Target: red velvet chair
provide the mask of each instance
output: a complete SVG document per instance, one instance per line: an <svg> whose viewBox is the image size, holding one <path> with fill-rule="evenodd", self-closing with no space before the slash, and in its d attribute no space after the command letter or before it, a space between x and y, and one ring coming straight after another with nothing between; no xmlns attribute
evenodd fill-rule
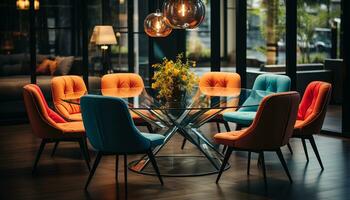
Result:
<svg viewBox="0 0 350 200"><path fill-rule="evenodd" d="M301 138L307 161L309 161L309 159L305 139L309 140L316 156L320 165L323 171L324 168L316 145L313 135L320 133L325 117L327 111L327 107L329 103L331 96L331 92L332 88L331 84L324 82L318 81L314 81L309 84L306 89L302 99L300 103L298 112L297 119L294 129L293 137L297 138Z"/></svg>
<svg viewBox="0 0 350 200"><path fill-rule="evenodd" d="M67 122L59 115L51 109L49 107L40 89L37 85L29 84L24 87L23 93L25 106L32 130L33 134L42 140L42 141L33 166L33 174L36 170L36 168L41 155L47 143L56 143L60 141L72 141L80 143L80 148L85 160L88 167L90 169L89 163L90 159L88 153L86 142L85 130L82 121L72 122Z"/></svg>
<svg viewBox="0 0 350 200"><path fill-rule="evenodd" d="M216 181L218 183L222 173L230 157L233 150L248 151L248 169L247 173L249 174L250 158L251 152L255 152L260 154L264 178L266 183L266 174L264 156L264 151L272 151L276 152L291 183L292 179L290 175L281 151L280 148L288 143L289 140L292 135L298 109L299 95L297 92L287 92L285 93L279 93L267 96L262 101L252 124L246 129L223 133L219 133L214 136L214 139L216 143L229 146L225 156Z"/></svg>

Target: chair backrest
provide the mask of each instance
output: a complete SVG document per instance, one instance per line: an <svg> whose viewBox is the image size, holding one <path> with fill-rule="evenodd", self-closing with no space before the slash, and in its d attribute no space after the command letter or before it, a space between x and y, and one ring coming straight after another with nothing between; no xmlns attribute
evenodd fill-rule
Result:
<svg viewBox="0 0 350 200"><path fill-rule="evenodd" d="M253 88L251 89L256 90L258 90L270 92L275 93L291 91L290 90L291 81L289 77L284 75L270 74L263 74L258 76L254 82ZM243 107L239 109L239 111L257 111L258 107L253 106L255 107L250 106L248 107L244 107L246 105L253 105L258 104L261 100L261 96L260 98L258 94L256 96L254 92L251 96L249 96L243 104Z"/></svg>
<svg viewBox="0 0 350 200"><path fill-rule="evenodd" d="M144 87L144 84L141 76L137 74L133 73L116 73L114 74L108 74L103 76L101 80L101 89L106 89L125 88L135 88Z"/></svg>
<svg viewBox="0 0 350 200"><path fill-rule="evenodd" d="M332 86L328 83L319 81L312 81L307 87L300 103L298 113L297 119L303 121L302 125L310 127L309 134L319 133L322 127L323 122L326 114L328 105L331 97Z"/></svg>
<svg viewBox="0 0 350 200"><path fill-rule="evenodd" d="M283 93L279 93L270 95L265 97L262 101L260 105L255 118L252 124L248 129L245 135L239 140L234 145L240 148L243 148L259 150L265 149L265 150L269 149L273 150L282 146L288 143L290 137L292 136L295 122L297 117L298 105L300 97L297 92L287 92Z"/></svg>
<svg viewBox="0 0 350 200"><path fill-rule="evenodd" d="M125 102L119 98L106 96L86 95L81 98L81 105L83 121L87 136L90 142L95 149L102 152L119 153L121 154L126 153L132 153L143 152L150 148L151 143L148 139L141 135L137 128L135 126Z"/></svg>
<svg viewBox="0 0 350 200"><path fill-rule="evenodd" d="M75 98L79 98L84 95L87 91L87 89L83 80L80 76L59 76L52 79L51 86L53 101L55 107L58 113L59 113L64 117L69 120L71 114L81 113L80 112L80 106L75 104L71 104L63 101L62 99Z"/></svg>
<svg viewBox="0 0 350 200"><path fill-rule="evenodd" d="M51 109L49 107L40 88L34 84L29 84L24 87L23 93L24 101L28 117L34 134L41 138L53 137L56 132L56 123L65 123L66 121L59 115Z"/></svg>
<svg viewBox="0 0 350 200"><path fill-rule="evenodd" d="M101 80L101 91L104 96L117 96L122 97L120 96L127 97L136 96L141 92L144 87L144 83L141 76L137 74L133 73L116 73L114 74L108 74L103 76ZM122 91L115 91L119 89L125 89ZM116 95L116 93L120 93L120 92L125 94L120 94ZM129 89L131 90L126 90Z"/></svg>
<svg viewBox="0 0 350 200"><path fill-rule="evenodd" d="M224 72L207 72L200 78L199 83L199 87L219 87L228 88L226 87L233 88L240 88L241 86L241 80L240 75L236 73Z"/></svg>

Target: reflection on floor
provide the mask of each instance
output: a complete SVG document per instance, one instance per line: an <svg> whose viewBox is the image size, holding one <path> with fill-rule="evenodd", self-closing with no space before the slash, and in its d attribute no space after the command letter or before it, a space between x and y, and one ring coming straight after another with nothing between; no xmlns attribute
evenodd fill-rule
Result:
<svg viewBox="0 0 350 200"><path fill-rule="evenodd" d="M290 143L294 151L292 156L286 147L282 150L295 183L290 184L278 160L277 156L273 153L266 153L267 177L267 186L265 187L261 170L257 166L257 155L252 155L251 175L246 175L247 156L246 152L234 152L230 160L231 168L224 172L219 184L215 184L216 175L180 178L164 177L165 186L160 186L156 177L141 175L129 172L129 199L141 200L146 199L178 200L189 199L213 199L217 200L224 199L350 199L350 140L328 137L319 135L315 137L325 167L325 171L321 170L309 143L308 144L310 160L307 164L300 139L292 139ZM53 146L49 145L42 155L38 168L38 173L32 177L31 168L40 141L32 136L29 125L19 125L15 126L0 126L0 199L116 199L119 194L120 199L124 199L123 182L122 174L123 170L122 164L120 164L119 190L117 190L114 177L115 161L114 157L103 158L94 178L90 185L89 192L85 193L83 189L88 173L86 166L80 155L78 146L74 143L60 144L55 157L49 157ZM194 155L200 154L189 142L183 151L180 148L182 140L181 136L176 136L162 151L162 155L176 153L181 154L186 153ZM203 130L209 138L216 132L216 127L212 125L204 125ZM128 157L129 162L141 156L137 155Z"/></svg>

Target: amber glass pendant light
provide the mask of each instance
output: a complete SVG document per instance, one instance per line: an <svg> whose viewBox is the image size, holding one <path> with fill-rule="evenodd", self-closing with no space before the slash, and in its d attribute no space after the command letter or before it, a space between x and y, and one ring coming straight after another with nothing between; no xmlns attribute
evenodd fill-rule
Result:
<svg viewBox="0 0 350 200"><path fill-rule="evenodd" d="M199 26L203 21L205 17L205 7L204 3L200 0L167 0L164 2L163 9L163 14L167 19L167 21L168 25L175 29L193 29Z"/></svg>
<svg viewBox="0 0 350 200"><path fill-rule="evenodd" d="M153 37L167 37L172 32L172 28L166 23L167 20L160 11L161 10L157 9L155 13L152 13L147 16L144 21L144 30L148 36ZM159 0L158 1L158 6L159 8Z"/></svg>

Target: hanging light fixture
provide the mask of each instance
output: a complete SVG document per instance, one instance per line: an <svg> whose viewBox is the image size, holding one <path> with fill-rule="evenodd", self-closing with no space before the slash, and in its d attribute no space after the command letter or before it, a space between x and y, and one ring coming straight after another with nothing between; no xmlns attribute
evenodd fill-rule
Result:
<svg viewBox="0 0 350 200"><path fill-rule="evenodd" d="M203 21L205 17L205 7L204 3L200 0L167 0L164 2L163 9L163 14L167 19L167 24L173 28L176 29L193 29L199 26Z"/></svg>
<svg viewBox="0 0 350 200"><path fill-rule="evenodd" d="M151 37L167 37L172 32L172 28L169 26L168 26L166 22L167 20L162 14L158 8L157 11L154 13L149 14L145 19L144 22L144 29L147 35L148 35Z"/></svg>
<svg viewBox="0 0 350 200"><path fill-rule="evenodd" d="M157 0L157 5L158 7L155 13L152 13L147 16L144 21L144 30L148 36L149 35L151 37L167 37L172 32L172 28L166 23L167 20L160 11L159 8L159 0Z"/></svg>
<svg viewBox="0 0 350 200"><path fill-rule="evenodd" d="M30 6L30 0L17 0L16 3L17 9L20 10L29 10ZM39 10L40 4L39 0L35 0L34 3L34 8L35 10Z"/></svg>

